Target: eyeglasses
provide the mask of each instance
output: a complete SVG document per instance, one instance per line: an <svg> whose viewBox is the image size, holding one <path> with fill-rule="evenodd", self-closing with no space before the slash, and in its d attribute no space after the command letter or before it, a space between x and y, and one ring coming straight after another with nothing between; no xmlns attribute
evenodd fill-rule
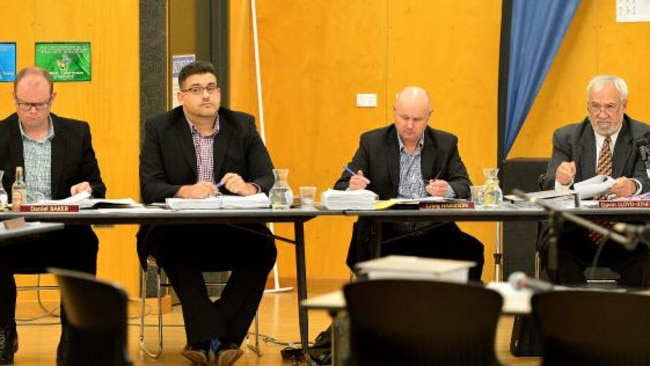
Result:
<svg viewBox="0 0 650 366"><path fill-rule="evenodd" d="M184 92L188 92L194 95L202 95L206 90L208 94L211 94L220 88L216 85L214 84L210 84L206 86L202 86L194 85L188 88L183 90L183 89L180 91Z"/></svg>
<svg viewBox="0 0 650 366"><path fill-rule="evenodd" d="M609 115L613 114L619 109L619 105L612 103L607 103L603 105L596 103L589 103L588 105L588 109L590 113L596 114L600 113L601 110L604 110Z"/></svg>
<svg viewBox="0 0 650 366"><path fill-rule="evenodd" d="M46 110L50 105L51 100L48 100L44 102L33 103L20 101L16 99L16 103L19 109L24 111L28 111L32 109L32 107L39 111L44 110Z"/></svg>

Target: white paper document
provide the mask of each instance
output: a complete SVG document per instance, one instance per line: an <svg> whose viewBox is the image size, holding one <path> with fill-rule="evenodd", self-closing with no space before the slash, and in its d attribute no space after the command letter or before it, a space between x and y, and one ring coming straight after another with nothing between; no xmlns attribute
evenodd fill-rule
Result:
<svg viewBox="0 0 650 366"><path fill-rule="evenodd" d="M79 205L79 209L115 208L132 208L141 207L142 205L131 198L110 199L106 198L92 198L91 194L87 191L83 191L67 198L58 200L38 200L37 204L48 205Z"/></svg>
<svg viewBox="0 0 650 366"><path fill-rule="evenodd" d="M114 209L135 208L142 207L142 204L138 203L131 198L111 199L101 199L89 198L79 202L80 209L93 209L116 208Z"/></svg>
<svg viewBox="0 0 650 366"><path fill-rule="evenodd" d="M50 205L64 205L79 204L83 201L88 199L91 197L91 193L87 191L83 191L72 196L63 199L55 200L38 200L37 204Z"/></svg>
<svg viewBox="0 0 650 366"><path fill-rule="evenodd" d="M329 189L321 194L321 203L325 208L335 210L371 210L375 209L375 204L377 196L374 192L367 190L348 190L346 191Z"/></svg>
<svg viewBox="0 0 650 366"><path fill-rule="evenodd" d="M200 199L168 198L166 200L167 206L171 209L178 210L201 209L239 209L262 208L266 208L270 207L270 201L267 195L262 193L247 196L225 195Z"/></svg>
<svg viewBox="0 0 650 366"><path fill-rule="evenodd" d="M605 192L614 184L616 180L609 176L601 175L597 175L593 177L574 184L574 190L579 192L581 199L586 199L595 197Z"/></svg>
<svg viewBox="0 0 650 366"><path fill-rule="evenodd" d="M389 255L389 256L374 259L358 263L357 268L362 272L368 275L368 279L380 279L384 278L399 279L424 279L462 283L467 282L469 268L474 267L477 263L470 261L464 261L445 259L416 257L412 256Z"/></svg>

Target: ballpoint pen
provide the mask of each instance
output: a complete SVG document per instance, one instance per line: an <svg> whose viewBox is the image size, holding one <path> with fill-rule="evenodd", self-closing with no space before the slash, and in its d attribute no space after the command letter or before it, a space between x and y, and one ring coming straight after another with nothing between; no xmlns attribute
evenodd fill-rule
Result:
<svg viewBox="0 0 650 366"><path fill-rule="evenodd" d="M438 172L434 178L430 179L423 179L425 184L425 186L429 184L434 181L438 180L441 174L441 172Z"/></svg>
<svg viewBox="0 0 650 366"><path fill-rule="evenodd" d="M344 170L350 174L354 176L354 175L358 175L347 166L343 166Z"/></svg>
<svg viewBox="0 0 650 366"><path fill-rule="evenodd" d="M209 197L217 197L223 194L218 190L223 187L224 187L225 184L222 182L220 182L215 184L217 189L211 193L210 193Z"/></svg>

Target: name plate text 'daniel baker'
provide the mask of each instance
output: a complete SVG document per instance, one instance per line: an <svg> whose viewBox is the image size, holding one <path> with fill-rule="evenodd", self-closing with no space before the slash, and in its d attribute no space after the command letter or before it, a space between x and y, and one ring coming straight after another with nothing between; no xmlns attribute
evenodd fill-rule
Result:
<svg viewBox="0 0 650 366"><path fill-rule="evenodd" d="M18 212L79 212L80 205L76 204L26 204L18 206Z"/></svg>

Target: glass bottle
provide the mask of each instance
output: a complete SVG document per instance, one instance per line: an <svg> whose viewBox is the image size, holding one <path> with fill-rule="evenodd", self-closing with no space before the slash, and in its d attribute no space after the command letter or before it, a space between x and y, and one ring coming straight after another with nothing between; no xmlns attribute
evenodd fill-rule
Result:
<svg viewBox="0 0 650 366"><path fill-rule="evenodd" d="M487 208L495 208L501 205L503 201L503 193L499 185L499 181L498 176L499 168L487 168L482 170L486 180L482 187L481 191L481 198L482 207Z"/></svg>
<svg viewBox="0 0 650 366"><path fill-rule="evenodd" d="M26 184L23 177L23 168L19 165L16 169L15 180L12 186L12 207L13 211L19 211L21 205L25 204L27 196L26 191Z"/></svg>
<svg viewBox="0 0 650 366"><path fill-rule="evenodd" d="M273 172L275 181L272 187L269 192L269 198L271 202L271 207L274 209L289 209L293 202L293 193L288 183L288 179L289 169L273 169Z"/></svg>
<svg viewBox="0 0 650 366"><path fill-rule="evenodd" d="M8 202L8 194L6 190L5 190L2 182L3 182L4 171L0 169L0 213L1 211L5 211L7 210Z"/></svg>

